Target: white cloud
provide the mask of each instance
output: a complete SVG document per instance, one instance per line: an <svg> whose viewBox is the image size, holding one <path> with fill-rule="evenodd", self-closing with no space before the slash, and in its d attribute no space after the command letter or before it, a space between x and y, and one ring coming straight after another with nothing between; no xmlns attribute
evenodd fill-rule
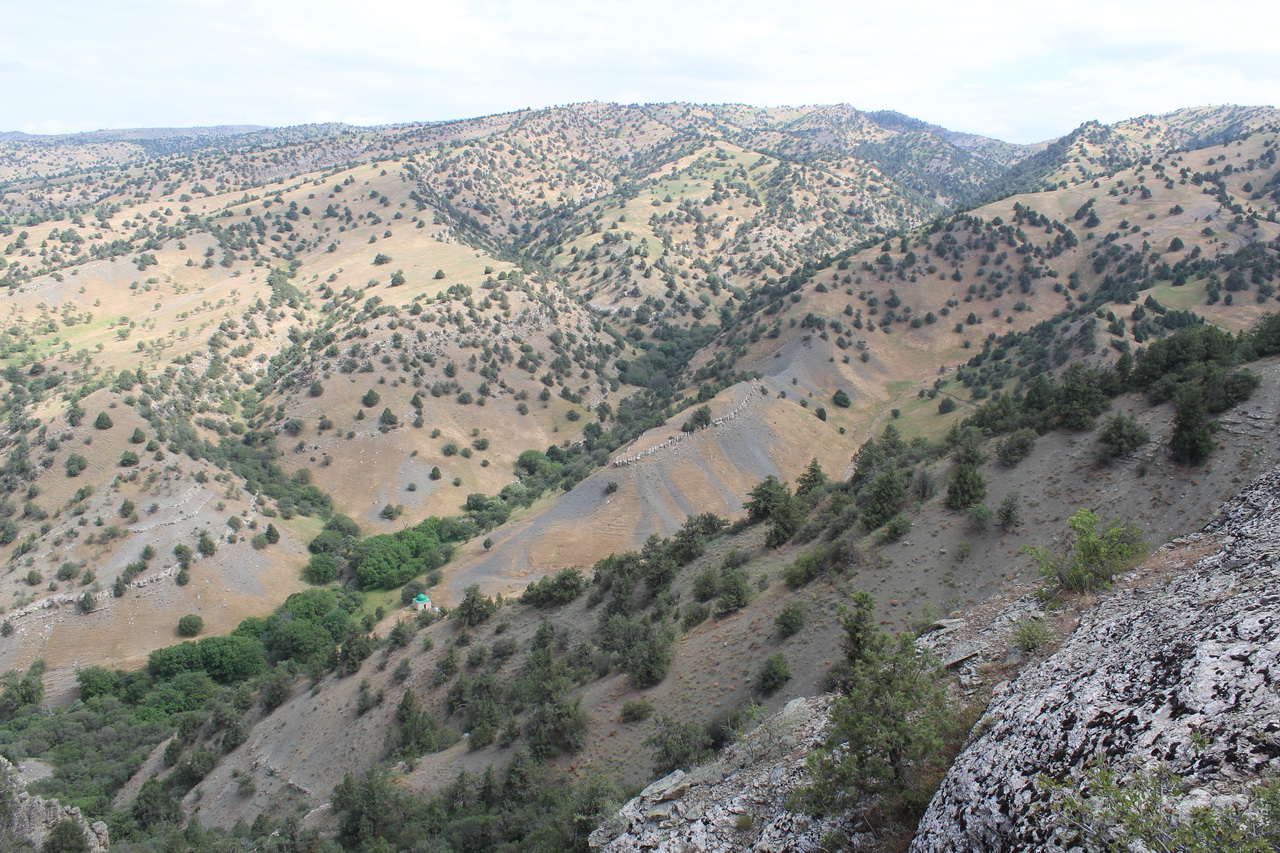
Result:
<svg viewBox="0 0 1280 853"><path fill-rule="evenodd" d="M1236 10L1188 2L1080 0L1069 9L996 0L982 4L868 3L863 0L738 0L653 0L643 5L612 0L455 0L381 0L358 6L339 0L285 5L239 0L133 1L126 16L114 5L65 0L17 7L0 33L0 82L7 94L0 106L0 127L105 127L231 123L289 124L326 119L375 123L442 119L586 100L743 102L764 105L847 102L864 109L896 109L955 129L1003 133L1019 142L1065 133L1087 118L1110 120L1197 103L1275 101L1280 79L1268 33L1280 31L1280 4ZM1230 28L1236 37L1209 37L1209 27Z"/></svg>

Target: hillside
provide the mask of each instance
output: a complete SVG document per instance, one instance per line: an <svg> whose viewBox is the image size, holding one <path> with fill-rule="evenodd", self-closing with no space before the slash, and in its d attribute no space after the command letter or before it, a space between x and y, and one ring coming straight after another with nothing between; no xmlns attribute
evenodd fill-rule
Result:
<svg viewBox="0 0 1280 853"><path fill-rule="evenodd" d="M871 591L886 629L917 628L1035 580L1023 548L1052 542L1079 507L1134 521L1155 545L1190 531L1279 455L1280 377L1269 325L1280 275L1280 119L1271 108L1203 108L1082 129L1041 146L1017 146L856 108L582 104L443 123L389 127L207 128L0 139L0 271L10 312L0 337L5 421L0 510L0 670L35 673L47 698L108 719L130 752L93 784L57 776L45 788L142 844L150 830L128 814L144 790L214 828L311 812L302 824L351 841L345 773L409 799L435 795L466 772L530 773L545 764L576 785L640 786L660 770L652 739L670 716L722 745L747 717L829 689L840 642L839 610L855 587ZM1196 394L1220 428L1202 427L1195 461L1178 456ZM6 742L9 756L57 763L27 731ZM420 589L453 613L441 622L404 609ZM982 495L950 496L958 467L982 480ZM764 691L761 667L780 653L790 678ZM1098 462L1113 428L1144 436ZM802 628L786 635L776 620L798 612ZM991 521L1008 504L1019 518Z"/></svg>

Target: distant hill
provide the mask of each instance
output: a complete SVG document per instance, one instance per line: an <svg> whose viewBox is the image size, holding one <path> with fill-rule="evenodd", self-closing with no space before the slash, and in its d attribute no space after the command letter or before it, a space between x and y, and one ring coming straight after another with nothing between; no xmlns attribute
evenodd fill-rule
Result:
<svg viewBox="0 0 1280 853"><path fill-rule="evenodd" d="M0 280L8 306L0 334L0 608L0 671L45 662L42 681L55 703L76 695L75 669L98 665L137 669L200 620L197 633L264 653L276 705L252 698L267 683L183 687L217 706L140 712L138 719L190 713L174 755L227 754L202 787L177 791L222 827L325 803L345 770L373 767L414 707L396 707L406 690L431 718L482 736L388 769L407 791L430 791L533 747L571 777L595 767L630 785L649 778L651 723L621 722L629 699L731 729L730 710L821 691L841 629L835 615L848 581L874 590L884 625L903 626L996 596L1027 567L1019 547L1049 541L1080 505L1131 513L1155 539L1186 530L1277 449L1269 424L1280 378L1266 361L1249 412L1225 412L1209 469L1172 464L1173 378L1147 398L1112 378L1102 399L1079 386L1134 370L1156 341L1182 330L1245 330L1275 308L1280 277L1280 113L1267 107L1207 107L1081 128L1039 146L1021 146L856 107L585 103L446 122L363 128L341 124L146 130L0 139ZM1000 417L985 409L984 434L961 426L991 400L1011 410L1060 379L1099 411L1071 420L1056 413L1023 430L1025 463L999 461ZM969 441L991 505L1021 494L1024 520L997 533L944 504L955 448ZM1108 405L1137 419L1149 436L1124 464L1097 468L1097 417ZM407 580L447 608L502 595L499 618L419 626L403 608ZM812 482L825 483L778 534L740 519ZM794 680L766 697L756 686L758 669L775 652L789 660ZM107 692L132 703L173 672L116 678ZM866 516L870 483L892 468L891 514ZM669 655L657 680L635 675L630 646ZM128 803L150 776L169 778L160 748L119 797ZM793 603L809 615L795 642L779 634L776 620ZM546 715L578 724L571 738L544 740ZM548 576L563 584L508 602ZM369 761L352 765L348 734Z"/></svg>

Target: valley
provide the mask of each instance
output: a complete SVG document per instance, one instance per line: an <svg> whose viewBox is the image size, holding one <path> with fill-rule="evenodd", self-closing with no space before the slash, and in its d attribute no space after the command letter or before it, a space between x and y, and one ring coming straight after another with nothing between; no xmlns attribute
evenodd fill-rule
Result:
<svg viewBox="0 0 1280 853"><path fill-rule="evenodd" d="M193 816L213 832L283 833L292 849L407 849L405 839L433 825L448 849L500 849L533 815L502 812L554 777L585 818L531 849L579 849L612 808L679 762L700 762L794 699L838 692L845 612L856 589L871 592L880 629L916 631L1041 583L1027 548L1058 546L1078 509L1135 523L1152 547L1201 529L1224 502L1280 462L1280 345L1274 330L1280 262L1280 112L1264 107L1198 108L1078 129L1045 145L1019 146L845 105L770 109L736 105L587 103L452 122L378 127L223 128L53 137L0 136L0 391L6 411L0 475L0 671L5 671L0 754L56 768L37 789L108 823L114 848L152 850ZM107 766L75 776L41 720L83 714L121 734ZM1049 600L1072 624L1093 605L1095 592ZM369 803L395 795L398 812L370 824ZM975 715L1000 672L968 685ZM34 671L42 688L34 704L19 689ZM444 614L406 607L422 591Z"/></svg>

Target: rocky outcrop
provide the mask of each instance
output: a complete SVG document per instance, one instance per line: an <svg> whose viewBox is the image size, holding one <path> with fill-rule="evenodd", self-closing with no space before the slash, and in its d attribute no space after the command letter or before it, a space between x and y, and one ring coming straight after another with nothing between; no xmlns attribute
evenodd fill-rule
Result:
<svg viewBox="0 0 1280 853"><path fill-rule="evenodd" d="M5 759L0 756L0 796L4 796L7 801L0 804L0 839L11 839L25 842L38 850L58 824L68 819L80 827L88 844L88 853L106 853L109 849L108 826L100 821L90 824L77 807L60 805L56 799L47 800L30 794L24 790L6 791L4 782L14 780L14 767Z"/></svg>
<svg viewBox="0 0 1280 853"><path fill-rule="evenodd" d="M1041 773L1070 786L1083 778L1091 758L1166 767L1189 782L1180 804L1223 802L1263 775L1280 773L1280 497L1280 468L1258 480L1225 506L1203 533L1165 546L1147 562L1145 581L1122 582L1080 625L1058 652L997 689L976 737L955 762L924 816L911 848L912 852L1065 850L1072 845L1071 833L1054 818L1056 794L1035 783Z"/></svg>
<svg viewBox="0 0 1280 853"><path fill-rule="evenodd" d="M823 837L834 830L852 836L852 827L832 819L815 820L785 808L789 795L806 780L804 760L823 740L829 728L829 702L826 698L794 699L725 752L716 762L686 772L678 770L648 786L638 797L627 803L615 817L591 835L591 848L602 853L682 853L693 850L705 853L807 851L823 851Z"/></svg>

